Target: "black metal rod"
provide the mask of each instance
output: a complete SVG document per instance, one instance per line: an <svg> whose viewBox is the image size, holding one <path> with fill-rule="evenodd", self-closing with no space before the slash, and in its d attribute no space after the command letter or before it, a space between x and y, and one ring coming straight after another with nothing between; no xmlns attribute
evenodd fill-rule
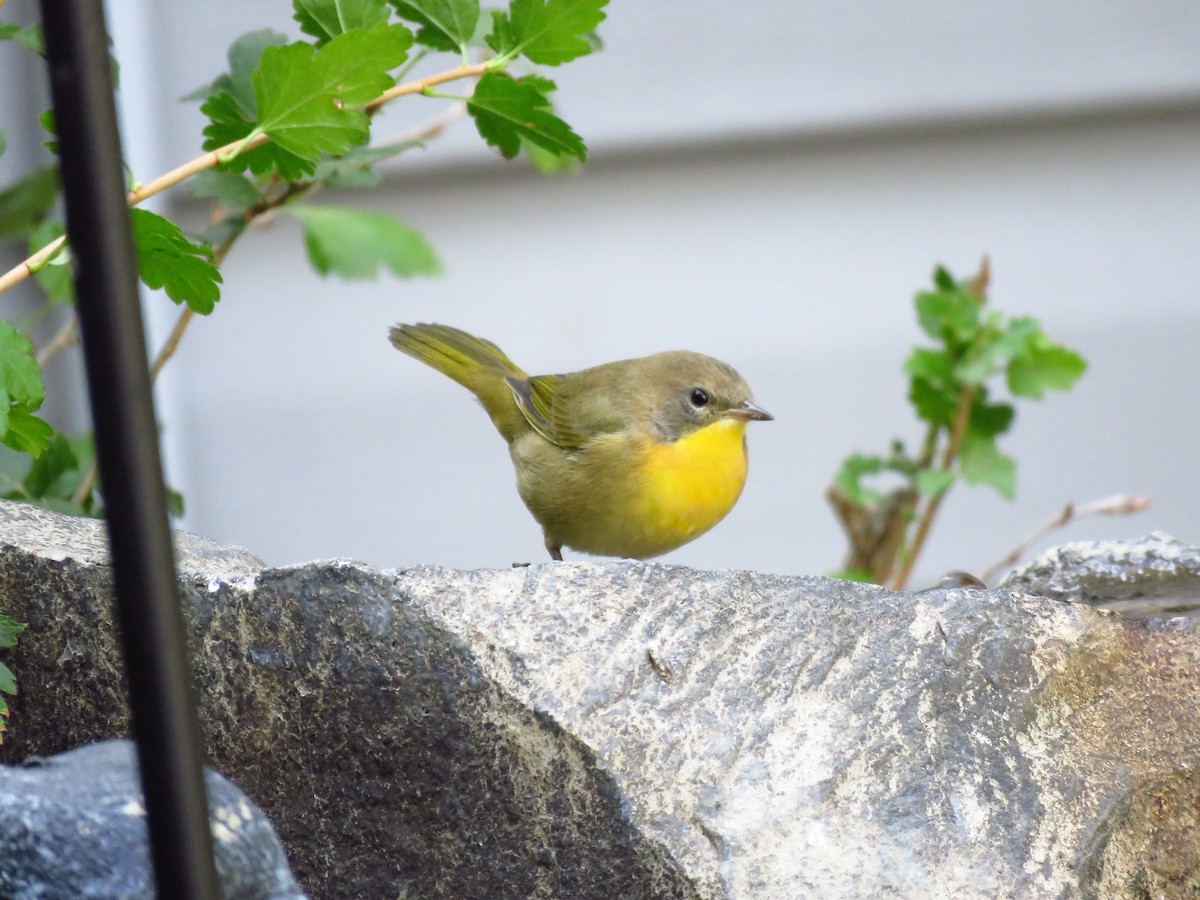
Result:
<svg viewBox="0 0 1200 900"><path fill-rule="evenodd" d="M202 754L187 658L138 293L136 262L126 198L102 0L41 0L42 18L60 151L69 243L75 267L77 302L92 409L100 477L105 500L118 617L129 684L133 731L137 744L159 897L210 900L219 897L202 771Z"/></svg>

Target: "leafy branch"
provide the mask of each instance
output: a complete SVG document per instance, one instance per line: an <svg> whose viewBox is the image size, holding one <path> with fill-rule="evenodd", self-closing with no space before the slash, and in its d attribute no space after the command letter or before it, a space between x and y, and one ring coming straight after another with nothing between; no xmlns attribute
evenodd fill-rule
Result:
<svg viewBox="0 0 1200 900"><path fill-rule="evenodd" d="M201 173L234 161L238 156L262 147L271 142L271 136L264 131L245 139L232 141L209 151L130 191L128 195L128 204L133 207ZM389 101L401 97L421 94L438 85L457 80L478 77L487 70L486 63L460 67L416 80L384 92L361 108L373 113ZM0 294L38 273L66 246L65 236L59 236L0 276Z"/></svg>
<svg viewBox="0 0 1200 900"><path fill-rule="evenodd" d="M130 185L130 208L187 181L196 195L215 200L211 226L194 238L163 216L134 208L131 213L141 281L182 306L177 319L150 367L154 378L174 355L195 316L211 314L220 298L220 264L252 225L278 212L300 221L309 258L317 273L348 278L376 277L381 267L402 278L439 274L441 263L422 235L387 214L309 203L320 188L370 188L379 182L374 165L439 135L452 119L470 115L484 141L510 159L524 148L535 165L552 172L587 159L584 141L552 111L553 82L534 73L515 78L505 70L519 58L534 64L558 65L599 48L592 30L603 20L606 0L513 0L508 8L482 17L478 0L293 0L293 16L308 39L292 41L268 28L241 36L228 50L229 69L194 95L207 119L201 155L145 183ZM74 316L40 350L0 332L0 407L9 392L7 418L0 409L0 440L26 459L0 455L0 494L86 514L99 513L90 442L63 438L34 414L43 400L40 367L79 339ZM14 224L0 236L29 236L29 257L0 277L0 293L35 276L49 298L42 310L74 300L64 228L49 218L58 190L56 167L47 166L0 193L0 221ZM438 87L451 82L473 82L475 90L457 99L450 111L400 142L368 147L372 121L383 105L407 96L439 98ZM418 60L445 50L458 55L455 65L428 77L401 80ZM41 31L0 24L0 36L42 53ZM49 110L40 120L53 135L53 115Z"/></svg>
<svg viewBox="0 0 1200 900"><path fill-rule="evenodd" d="M943 267L935 270L933 290L919 292L914 299L918 322L935 347L915 347L903 367L910 380L908 398L926 428L919 455L910 457L901 441L894 441L888 456L853 455L845 460L827 494L851 543L841 576L884 584L898 590L905 587L926 544L946 494L957 481L990 487L1009 500L1016 494L1016 461L1000 451L996 440L1012 426L1016 411L1012 402L993 402L989 384L1002 376L1011 398L1042 399L1047 390L1068 390L1087 368L1080 354L1052 342L1031 317L1010 318L986 308L991 269L985 257L977 275L959 284ZM887 492L868 486L866 478L889 477L899 484Z"/></svg>

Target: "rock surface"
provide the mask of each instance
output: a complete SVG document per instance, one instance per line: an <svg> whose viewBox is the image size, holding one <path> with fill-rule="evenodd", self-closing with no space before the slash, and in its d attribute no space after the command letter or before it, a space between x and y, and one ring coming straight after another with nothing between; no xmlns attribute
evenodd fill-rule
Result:
<svg viewBox="0 0 1200 900"><path fill-rule="evenodd" d="M191 560L182 575L209 754L275 821L299 880L314 897L527 898L695 897L1130 898L1187 896L1200 889L1200 626L1181 618L1134 621L1084 606L1014 592L955 589L910 595L825 579L714 572L635 562L571 563L468 572L429 568L382 572L344 561L259 571L248 557L182 539ZM125 719L98 526L7 503L0 506L0 608L31 625L9 661L22 685L4 754L17 758L123 732ZM40 522L71 534L52 547Z"/></svg>
<svg viewBox="0 0 1200 900"><path fill-rule="evenodd" d="M1173 616L1200 617L1200 549L1186 546L1164 534L1155 533L1139 541L1076 542L1051 549L1032 562L1009 573L997 588L1003 590L1034 590L1041 596L1082 603L1119 612L1126 617Z"/></svg>
<svg viewBox="0 0 1200 900"><path fill-rule="evenodd" d="M132 742L110 741L82 747L51 758L35 758L24 765L0 768L0 897L72 900L84 897L152 900L156 895L147 839L146 816ZM217 868L224 897L230 900L305 900L289 871L283 849L270 824L233 784L210 770L206 774Z"/></svg>

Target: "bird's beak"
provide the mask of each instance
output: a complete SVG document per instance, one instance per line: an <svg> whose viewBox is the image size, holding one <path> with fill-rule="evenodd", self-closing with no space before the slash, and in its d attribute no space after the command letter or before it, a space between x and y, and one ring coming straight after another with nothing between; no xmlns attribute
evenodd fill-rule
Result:
<svg viewBox="0 0 1200 900"><path fill-rule="evenodd" d="M745 401L729 409L725 414L728 418L740 419L748 421L770 421L774 419L772 415L762 408L751 402Z"/></svg>

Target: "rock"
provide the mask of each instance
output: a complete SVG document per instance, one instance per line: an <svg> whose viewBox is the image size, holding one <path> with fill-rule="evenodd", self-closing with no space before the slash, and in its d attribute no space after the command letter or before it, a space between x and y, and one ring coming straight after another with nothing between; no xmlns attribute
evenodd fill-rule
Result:
<svg viewBox="0 0 1200 900"><path fill-rule="evenodd" d="M1155 533L1145 538L1134 541L1078 542L1051 549L1032 562L1016 569L1005 577L997 589L1023 591L1057 599L1083 603L1116 611L1128 617L1185 615L1200 618L1200 550L1182 545L1168 535Z"/></svg>
<svg viewBox="0 0 1200 900"><path fill-rule="evenodd" d="M1143 898L1200 892L1200 626L1184 619L1134 621L1081 605L1014 592L956 588L913 595L825 579L697 570L636 562L563 563L471 573L429 567L381 572L346 561L254 571L220 551L181 573L209 754L274 820L298 877L314 897L526 898L679 897ZM32 625L8 660L21 683L5 753L52 752L65 744L121 733L126 726L96 524L55 518L54 529L70 531L70 554L4 519L10 505L0 505L0 592L9 613Z"/></svg>
<svg viewBox="0 0 1200 900"><path fill-rule="evenodd" d="M125 741L111 741L82 747L48 759L36 758L21 766L0 768L0 896L52 900L80 898L155 898L155 890L149 855L145 812L133 744ZM233 784L209 769L206 774L218 872L224 897L248 900L303 900L272 826Z"/></svg>

